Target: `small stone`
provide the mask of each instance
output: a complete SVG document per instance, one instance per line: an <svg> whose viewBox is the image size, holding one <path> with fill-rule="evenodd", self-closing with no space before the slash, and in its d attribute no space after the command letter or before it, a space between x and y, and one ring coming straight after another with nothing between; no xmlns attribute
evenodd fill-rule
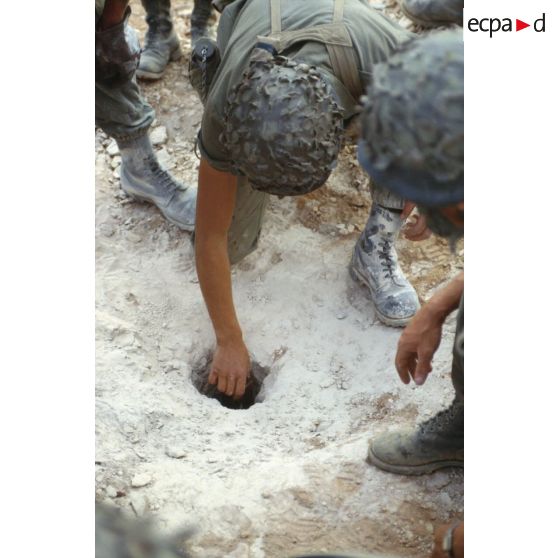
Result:
<svg viewBox="0 0 558 558"><path fill-rule="evenodd" d="M114 156L111 161L111 165L112 169L116 169L121 163L122 159L120 156Z"/></svg>
<svg viewBox="0 0 558 558"><path fill-rule="evenodd" d="M353 224L349 224L347 227L347 229L349 233L353 233L355 230L355 226Z"/></svg>
<svg viewBox="0 0 558 558"><path fill-rule="evenodd" d="M120 176L120 166L118 166L113 172L113 177L115 178L119 178Z"/></svg>
<svg viewBox="0 0 558 558"><path fill-rule="evenodd" d="M113 157L119 154L119 149L117 144L115 140L113 138L108 145L107 148L107 153L112 157Z"/></svg>
<svg viewBox="0 0 558 558"><path fill-rule="evenodd" d="M130 505L137 516L140 517L144 515L147 509L148 504L146 498L140 495L136 494L131 496L130 501Z"/></svg>
<svg viewBox="0 0 558 558"><path fill-rule="evenodd" d="M106 492L107 496L111 498L115 498L118 496L118 492L117 491L113 486L109 485L108 487L107 485Z"/></svg>
<svg viewBox="0 0 558 558"><path fill-rule="evenodd" d="M167 131L165 126L159 126L153 130L150 136L151 141L154 146L163 145L167 140Z"/></svg>
<svg viewBox="0 0 558 558"><path fill-rule="evenodd" d="M134 476L131 483L132 487L136 488L140 488L146 486L152 482L152 476L147 473L141 473Z"/></svg>
<svg viewBox="0 0 558 558"><path fill-rule="evenodd" d="M343 311L341 311L337 313L336 318L339 320L343 320L348 316L347 312Z"/></svg>
<svg viewBox="0 0 558 558"><path fill-rule="evenodd" d="M114 235L115 231L115 230L114 226L108 223L103 223L99 226L99 230L102 235L106 237L110 237Z"/></svg>
<svg viewBox="0 0 558 558"><path fill-rule="evenodd" d="M131 242L135 243L139 243L142 241L142 237L136 233L130 232L127 235L127 239Z"/></svg>
<svg viewBox="0 0 558 558"><path fill-rule="evenodd" d="M176 459L180 459L186 457L186 453L183 449L175 447L170 447L170 446L166 448L166 455L172 458Z"/></svg>

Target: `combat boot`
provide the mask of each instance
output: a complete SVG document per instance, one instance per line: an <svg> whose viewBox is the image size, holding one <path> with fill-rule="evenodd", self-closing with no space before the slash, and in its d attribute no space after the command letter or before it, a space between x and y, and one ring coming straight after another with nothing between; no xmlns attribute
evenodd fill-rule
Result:
<svg viewBox="0 0 558 558"><path fill-rule="evenodd" d="M463 18L464 0L399 0L401 9L405 15L415 23L424 27L432 27L455 24L463 27Z"/></svg>
<svg viewBox="0 0 558 558"><path fill-rule="evenodd" d="M366 226L355 246L349 270L352 278L365 285L368 289L379 319L387 325L397 327L405 326L417 312L420 306L416 291L405 277L399 265L395 245L400 230L403 223L399 213L374 204Z"/></svg>
<svg viewBox="0 0 558 558"><path fill-rule="evenodd" d="M463 403L454 401L451 406L420 425L416 430L401 430L384 434L370 441L367 461L381 469L392 473L408 475L419 475L431 473L436 470L447 467L464 467L464 410Z"/></svg>
<svg viewBox="0 0 558 558"><path fill-rule="evenodd" d="M142 0L147 13L146 19L148 26L144 47L136 73L139 78L153 80L161 78L167 65L170 60L176 60L181 57L180 42L174 30L170 13L170 0Z"/></svg>
<svg viewBox="0 0 558 558"><path fill-rule="evenodd" d="M192 46L201 38L208 35L208 22L211 15L211 0L195 0L191 18L191 40Z"/></svg>
<svg viewBox="0 0 558 558"><path fill-rule="evenodd" d="M130 140L117 140L122 159L121 172L121 188L130 196L137 200L150 202L157 206L168 220L182 229L190 232L194 230L197 192L197 187L187 187L180 183L167 171L162 168L153 149L147 133L137 138Z"/></svg>

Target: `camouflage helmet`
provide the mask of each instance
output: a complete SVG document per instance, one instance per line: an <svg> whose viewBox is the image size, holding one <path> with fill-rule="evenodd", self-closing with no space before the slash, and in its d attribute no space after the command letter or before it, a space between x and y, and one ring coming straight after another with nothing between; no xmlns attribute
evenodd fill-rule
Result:
<svg viewBox="0 0 558 558"><path fill-rule="evenodd" d="M448 206L464 200L464 54L462 30L435 33L406 43L385 63L374 67L373 80L368 90L361 119L361 137L358 154L360 163L377 184L405 198L426 206Z"/></svg>
<svg viewBox="0 0 558 558"><path fill-rule="evenodd" d="M221 140L228 151L233 164L234 172L246 176L255 189L280 196L307 194L324 184L335 166L342 141L343 119L341 111L333 96L331 87L314 67L279 56L265 56L252 59L240 82L231 91L228 97Z"/></svg>

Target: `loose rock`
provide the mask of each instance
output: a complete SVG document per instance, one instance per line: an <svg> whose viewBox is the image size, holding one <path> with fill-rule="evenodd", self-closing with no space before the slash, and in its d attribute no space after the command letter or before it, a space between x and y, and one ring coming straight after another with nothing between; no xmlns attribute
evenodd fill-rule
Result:
<svg viewBox="0 0 558 558"><path fill-rule="evenodd" d="M167 140L167 131L165 126L159 126L153 130L150 136L152 144L156 146L164 144Z"/></svg>
<svg viewBox="0 0 558 558"><path fill-rule="evenodd" d="M146 486L152 482L152 476L147 473L142 473L134 476L131 483L132 487L136 488L140 488Z"/></svg>

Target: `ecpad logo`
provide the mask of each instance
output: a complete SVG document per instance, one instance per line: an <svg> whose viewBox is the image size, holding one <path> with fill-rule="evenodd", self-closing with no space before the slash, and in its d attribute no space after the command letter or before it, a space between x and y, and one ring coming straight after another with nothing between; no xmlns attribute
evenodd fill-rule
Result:
<svg viewBox="0 0 558 558"><path fill-rule="evenodd" d="M499 32L514 32L512 18L485 18L481 19L475 18L470 18L468 21L468 30L472 32L490 32L490 38L492 38L493 34ZM544 12L541 18L534 21L533 27L534 31L538 33L545 32L546 22L546 15ZM515 21L515 31L517 32L532 26L530 24L516 18Z"/></svg>

